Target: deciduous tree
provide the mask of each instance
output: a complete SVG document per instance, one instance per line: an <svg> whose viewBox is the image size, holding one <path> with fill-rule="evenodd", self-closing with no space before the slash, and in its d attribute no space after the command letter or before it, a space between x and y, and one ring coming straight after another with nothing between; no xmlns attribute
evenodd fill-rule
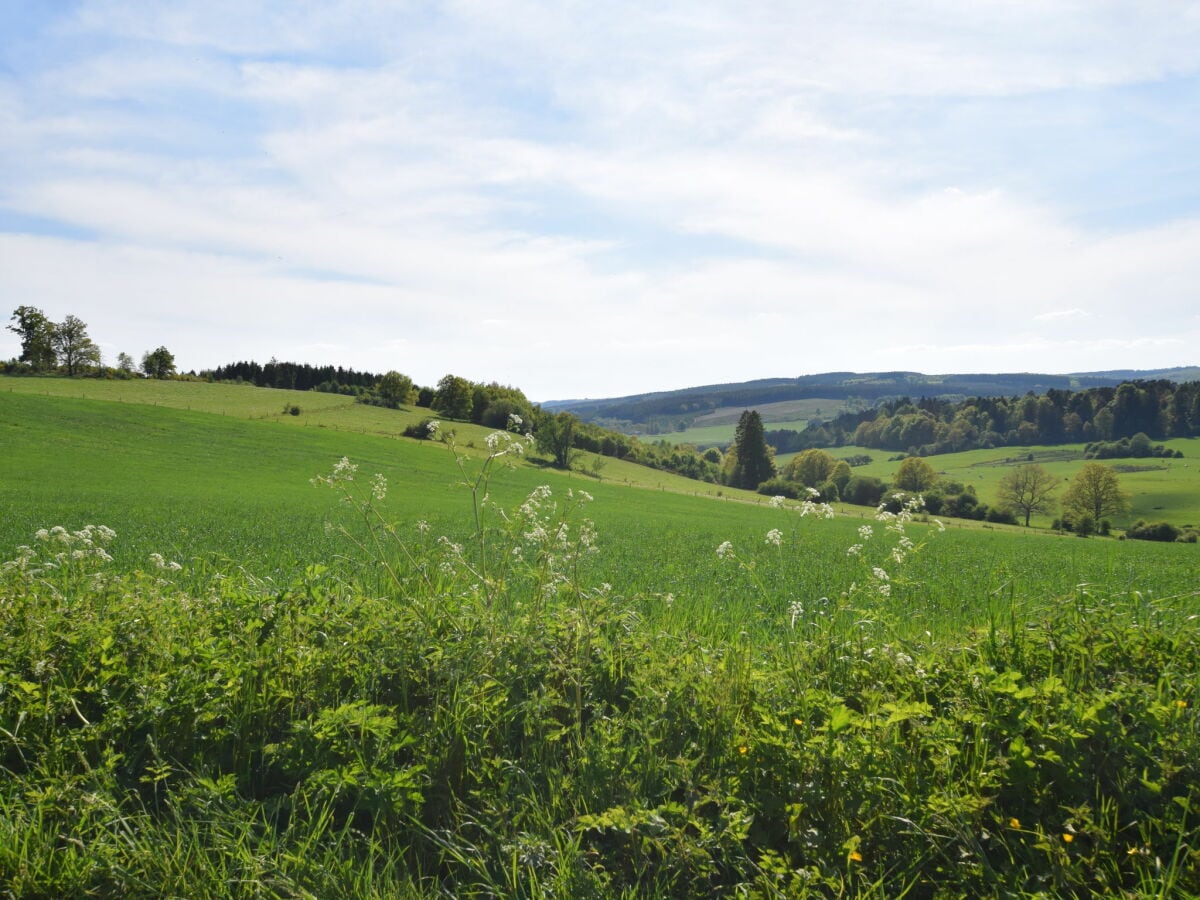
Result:
<svg viewBox="0 0 1200 900"><path fill-rule="evenodd" d="M387 404L393 407L411 403L415 398L415 390L413 380L408 376L393 370L386 373L381 377L375 388L376 394Z"/></svg>
<svg viewBox="0 0 1200 900"><path fill-rule="evenodd" d="M22 345L22 352L19 359L39 371L53 369L58 361L53 344L55 326L40 309L22 305L14 311L11 318L15 324L9 324L6 328L20 336Z"/></svg>
<svg viewBox="0 0 1200 900"><path fill-rule="evenodd" d="M893 489L918 493L930 489L936 481L938 476L933 467L924 459L920 457L908 457L901 462L893 479L892 485Z"/></svg>
<svg viewBox="0 0 1200 900"><path fill-rule="evenodd" d="M1097 524L1102 518L1121 515L1129 510L1129 495L1121 488L1118 477L1112 468L1098 463L1089 463L1084 465L1071 482L1062 499L1063 510L1077 517L1090 516Z"/></svg>
<svg viewBox="0 0 1200 900"><path fill-rule="evenodd" d="M535 437L537 448L550 456L555 467L568 470L576 453L574 448L576 431L580 420L566 411L555 414L545 414L537 419Z"/></svg>
<svg viewBox="0 0 1200 900"><path fill-rule="evenodd" d="M66 368L68 376L72 376L89 367L100 365L101 359L100 349L87 334L87 325L74 315L67 315L63 322L52 326L51 337L51 345L61 365Z"/></svg>
<svg viewBox="0 0 1200 900"><path fill-rule="evenodd" d="M176 370L174 356L163 345L154 350L143 354L142 361L142 370L148 377L163 379L167 378L174 374Z"/></svg>
<svg viewBox="0 0 1200 900"><path fill-rule="evenodd" d="M1032 513L1045 513L1053 509L1053 495L1058 485L1057 478L1038 464L1029 464L1011 470L1002 477L998 489L998 496L1000 503L1024 514L1025 526L1029 526Z"/></svg>
<svg viewBox="0 0 1200 900"><path fill-rule="evenodd" d="M797 481L806 486L816 488L830 479L838 461L824 449L808 449L794 456L785 466L782 472L783 476L790 480Z"/></svg>
<svg viewBox="0 0 1200 900"><path fill-rule="evenodd" d="M448 373L438 383L432 402L432 408L448 419L470 420L473 407L473 393L471 381Z"/></svg>

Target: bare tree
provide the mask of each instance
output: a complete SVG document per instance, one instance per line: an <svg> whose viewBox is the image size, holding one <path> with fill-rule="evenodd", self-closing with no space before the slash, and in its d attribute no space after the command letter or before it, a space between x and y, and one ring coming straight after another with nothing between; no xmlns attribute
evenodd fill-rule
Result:
<svg viewBox="0 0 1200 900"><path fill-rule="evenodd" d="M1053 495L1059 484L1054 476L1040 465L1030 464L1015 468L1003 476L999 484L998 495L1001 504L1023 513L1027 528L1032 514L1048 512L1053 509L1054 502Z"/></svg>

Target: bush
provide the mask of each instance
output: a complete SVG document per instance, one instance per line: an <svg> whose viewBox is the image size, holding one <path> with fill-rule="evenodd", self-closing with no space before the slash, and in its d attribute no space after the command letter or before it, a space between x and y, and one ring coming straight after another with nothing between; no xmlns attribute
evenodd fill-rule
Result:
<svg viewBox="0 0 1200 900"><path fill-rule="evenodd" d="M1178 540L1181 535L1181 530L1172 524L1165 522L1150 523L1140 519L1126 531L1126 537L1131 539L1138 540L1166 542L1172 542Z"/></svg>
<svg viewBox="0 0 1200 900"><path fill-rule="evenodd" d="M1019 524L1015 514L1011 509L1002 507L995 507L988 509L985 518L989 522L1014 525Z"/></svg>
<svg viewBox="0 0 1200 900"><path fill-rule="evenodd" d="M425 418L416 423L410 424L404 428L402 432L404 436L422 440L429 440L437 437L437 429L433 426L435 421L429 418Z"/></svg>
<svg viewBox="0 0 1200 900"><path fill-rule="evenodd" d="M842 499L848 503L867 506L876 506L880 501L886 488L885 483L879 478L872 476L854 476L847 483Z"/></svg>
<svg viewBox="0 0 1200 900"><path fill-rule="evenodd" d="M807 490L804 485L792 480L778 477L763 482L757 487L757 492L769 496L782 496L792 499L808 498Z"/></svg>
<svg viewBox="0 0 1200 900"><path fill-rule="evenodd" d="M1089 513L1083 513L1077 517L1074 523L1074 532L1081 537L1088 537L1096 532L1096 523L1094 517Z"/></svg>

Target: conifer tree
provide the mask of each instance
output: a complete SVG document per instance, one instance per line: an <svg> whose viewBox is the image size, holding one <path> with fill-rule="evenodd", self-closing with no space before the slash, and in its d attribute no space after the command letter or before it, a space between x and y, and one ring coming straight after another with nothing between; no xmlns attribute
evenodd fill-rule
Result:
<svg viewBox="0 0 1200 900"><path fill-rule="evenodd" d="M742 413L737 426L732 447L737 460L728 478L731 486L753 490L776 474L772 456L765 440L763 424L759 413L755 410L747 410Z"/></svg>

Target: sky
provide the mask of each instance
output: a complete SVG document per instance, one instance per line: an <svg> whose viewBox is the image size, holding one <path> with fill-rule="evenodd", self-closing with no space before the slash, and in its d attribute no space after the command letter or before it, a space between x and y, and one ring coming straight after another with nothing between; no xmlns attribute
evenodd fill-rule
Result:
<svg viewBox="0 0 1200 900"><path fill-rule="evenodd" d="M1175 367L1200 361L1200 2L1073 0L793 2L526 2L522 0L251 2L247 0L0 0L0 302L83 319L108 362L166 345L183 371L269 358L404 373L429 386L447 373L520 387L535 401L595 397L830 371L1059 372ZM17 335L0 330L0 360L20 355Z"/></svg>

